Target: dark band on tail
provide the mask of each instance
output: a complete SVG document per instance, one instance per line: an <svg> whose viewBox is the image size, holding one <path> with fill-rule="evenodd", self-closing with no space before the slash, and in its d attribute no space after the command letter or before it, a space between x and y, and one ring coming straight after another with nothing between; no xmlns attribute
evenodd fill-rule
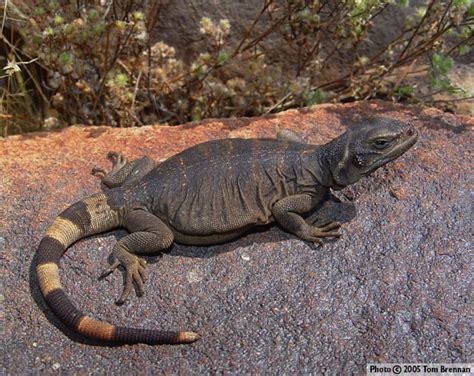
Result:
<svg viewBox="0 0 474 376"><path fill-rule="evenodd" d="M45 236L41 241L38 251L37 256L37 265L41 264L52 263L58 263L61 257L65 250L64 246L57 240L49 236Z"/></svg>
<svg viewBox="0 0 474 376"><path fill-rule="evenodd" d="M192 342L198 339L198 334L191 332L167 332L154 330L119 327L97 320L85 315L77 309L65 293L59 280L59 260L68 247L80 238L111 229L120 225L120 220L118 212L110 208L105 194L97 194L73 205L60 214L46 233L39 246L37 258L36 271L41 291L48 305L55 314L68 326L87 337L99 340L126 343L169 344L186 343Z"/></svg>

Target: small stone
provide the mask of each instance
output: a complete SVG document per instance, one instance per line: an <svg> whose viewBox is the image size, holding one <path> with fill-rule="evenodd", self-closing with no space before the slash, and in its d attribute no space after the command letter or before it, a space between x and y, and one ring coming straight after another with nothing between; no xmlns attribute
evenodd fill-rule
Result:
<svg viewBox="0 0 474 376"><path fill-rule="evenodd" d="M241 257L244 261L248 261L250 260L250 256L246 255L247 254L242 254Z"/></svg>
<svg viewBox="0 0 474 376"><path fill-rule="evenodd" d="M60 364L58 363L53 363L52 368L54 370L58 370L60 368Z"/></svg>
<svg viewBox="0 0 474 376"><path fill-rule="evenodd" d="M33 342L32 345L35 349L38 345L37 342Z"/></svg>
<svg viewBox="0 0 474 376"><path fill-rule="evenodd" d="M196 270L192 270L187 274L187 278L188 282L193 283L200 282L203 278L203 277L200 271Z"/></svg>

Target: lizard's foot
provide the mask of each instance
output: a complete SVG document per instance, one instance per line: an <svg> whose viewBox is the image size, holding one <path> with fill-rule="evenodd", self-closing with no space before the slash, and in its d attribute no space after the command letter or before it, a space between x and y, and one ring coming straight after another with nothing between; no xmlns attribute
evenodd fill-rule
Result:
<svg viewBox="0 0 474 376"><path fill-rule="evenodd" d="M91 173L92 175L97 177L103 180L107 174L107 173L104 169L96 167L94 167L93 169L92 167Z"/></svg>
<svg viewBox="0 0 474 376"><path fill-rule="evenodd" d="M112 162L112 167L111 171L107 173L104 169L95 167L92 169L91 174L99 178L103 181L109 177L117 173L121 169L128 163L128 159L123 155L119 153L110 151L107 154L106 158Z"/></svg>
<svg viewBox="0 0 474 376"><path fill-rule="evenodd" d="M155 167L156 163L150 158L146 156L130 161L122 154L115 152L108 152L107 157L112 163L112 169L108 172L100 168L96 168L92 169L92 174L100 178L104 188L113 188L130 184L141 179Z"/></svg>
<svg viewBox="0 0 474 376"><path fill-rule="evenodd" d="M108 172L101 168L95 167L91 170L91 174L99 178L101 182L105 188L111 188L119 186L123 184L127 177L129 172L126 167L129 163L128 159L123 155L119 153L115 152L108 152L106 158L112 162L112 169ZM130 165L128 169L132 169Z"/></svg>
<svg viewBox="0 0 474 376"><path fill-rule="evenodd" d="M319 226L312 226L308 225L298 236L305 240L309 242L317 243L320 245L324 244L322 238L331 237L340 237L341 233L338 231L332 231L340 228L341 223L332 221Z"/></svg>
<svg viewBox="0 0 474 376"><path fill-rule="evenodd" d="M113 170L118 170L122 168L128 163L128 159L122 154L117 152L109 151L106 156L112 163Z"/></svg>
<svg viewBox="0 0 474 376"><path fill-rule="evenodd" d="M141 297L144 293L144 287L147 277L147 268L146 261L130 253L126 249L118 248L114 253L116 259L112 265L100 275L99 280L104 278L113 272L121 265L125 268L125 276L124 289L120 297L115 303L119 305L123 304L129 296L133 288L133 284L135 283L138 289L137 295Z"/></svg>

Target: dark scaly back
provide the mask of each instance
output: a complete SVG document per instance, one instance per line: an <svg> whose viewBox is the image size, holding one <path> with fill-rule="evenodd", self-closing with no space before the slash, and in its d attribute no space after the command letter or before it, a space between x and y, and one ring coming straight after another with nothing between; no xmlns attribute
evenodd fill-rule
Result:
<svg viewBox="0 0 474 376"><path fill-rule="evenodd" d="M112 229L121 226L121 214L122 208L119 188L104 193L100 193L81 200L63 211L49 228L40 243L37 256L36 271L41 291L48 305L58 318L68 326L86 337L98 340L125 343L146 343L151 344L174 343L186 343L196 339L195 333L185 332L169 332L154 330L119 327L93 319L79 311L67 296L60 282L59 275L59 260L68 247L81 238Z"/></svg>
<svg viewBox="0 0 474 376"><path fill-rule="evenodd" d="M272 139L245 139L234 138L211 141L199 144L180 153L163 162L153 171L146 176L147 186L151 191L148 196L153 197L152 212L175 230L183 234L203 236L232 232L254 225L266 224L271 216L271 207L274 201L294 192L296 182L294 165L297 165L303 151L307 146L295 143L290 143ZM164 182L159 184L150 184L153 182Z"/></svg>

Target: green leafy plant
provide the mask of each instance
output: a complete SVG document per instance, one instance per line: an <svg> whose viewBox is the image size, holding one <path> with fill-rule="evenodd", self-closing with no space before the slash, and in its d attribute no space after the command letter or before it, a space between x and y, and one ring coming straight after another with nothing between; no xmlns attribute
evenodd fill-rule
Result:
<svg viewBox="0 0 474 376"><path fill-rule="evenodd" d="M413 74L424 72L434 92L442 91L470 95L450 82L448 74L454 63L453 56L468 54L474 42L474 5L468 0L446 1L431 0L423 7L412 7L408 1L349 0L339 1L263 0L260 10L233 44L229 41L233 31L231 23L226 19L214 20L204 16L197 28L203 38L203 49L188 62L180 60L174 48L160 41L151 40L150 35L160 18L161 2L157 1L146 7L133 0L112 0L105 2L64 2L33 0L28 5L11 0L3 4L2 40L8 57L3 69L7 85L1 87L2 100L0 121L5 134L77 123L88 124L107 124L120 127L158 123L177 124L212 117L253 116L331 101L346 101L381 97L396 100L417 100L417 87L405 81ZM406 23L392 40L382 46L373 46L370 42L380 16L389 9L393 11L402 6L408 14ZM13 38L6 32L6 25L21 37Z"/></svg>

